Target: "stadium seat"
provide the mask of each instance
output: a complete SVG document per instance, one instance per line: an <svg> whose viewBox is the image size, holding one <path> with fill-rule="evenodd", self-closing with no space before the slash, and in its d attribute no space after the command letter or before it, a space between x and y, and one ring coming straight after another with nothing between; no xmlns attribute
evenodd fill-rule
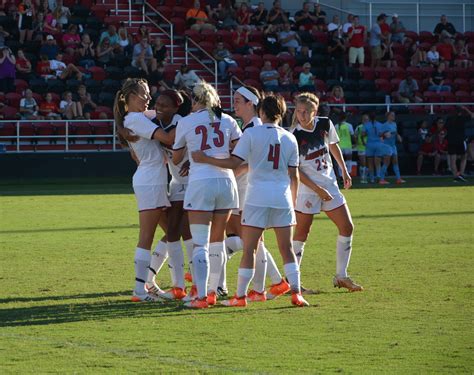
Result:
<svg viewBox="0 0 474 375"><path fill-rule="evenodd" d="M173 13L173 8L165 5L160 5L155 7L155 9L163 15L166 19L170 19L172 17Z"/></svg>
<svg viewBox="0 0 474 375"><path fill-rule="evenodd" d="M383 91L386 94L390 94L392 90L392 87L390 81L387 80L389 79L383 79L379 78L375 80L375 83L377 90Z"/></svg>
<svg viewBox="0 0 474 375"><path fill-rule="evenodd" d="M372 68L363 66L362 65L359 69L360 72L363 79L366 80L374 80L375 78L375 72Z"/></svg>
<svg viewBox="0 0 474 375"><path fill-rule="evenodd" d="M62 95L66 89L66 86L61 80L57 79L55 80L49 80L47 86L47 87L48 92L57 93L55 94Z"/></svg>
<svg viewBox="0 0 474 375"><path fill-rule="evenodd" d="M46 82L43 78L34 78L30 80L30 87L33 92L40 94L44 94L47 92L47 88L48 86Z"/></svg>
<svg viewBox="0 0 474 375"><path fill-rule="evenodd" d="M7 138L0 138L0 143L3 143L10 142L11 144L16 143L16 123L10 122L6 122L8 123L2 122L4 123L0 123L0 137L9 137Z"/></svg>
<svg viewBox="0 0 474 375"><path fill-rule="evenodd" d="M73 94L76 93L78 88L82 83L81 81L75 79L71 79L66 81L66 88L67 90L72 92Z"/></svg>
<svg viewBox="0 0 474 375"><path fill-rule="evenodd" d="M414 42L418 41L419 39L419 37L417 33L413 31L405 31L405 37L409 38L410 39Z"/></svg>
<svg viewBox="0 0 474 375"><path fill-rule="evenodd" d="M381 67L376 67L375 70L376 77L380 79L390 80L392 77L392 72L391 68Z"/></svg>
<svg viewBox="0 0 474 375"><path fill-rule="evenodd" d="M392 78L390 81L391 87L391 91L398 91L399 86L402 79L398 78Z"/></svg>
<svg viewBox="0 0 474 375"><path fill-rule="evenodd" d="M261 56L257 55L246 55L245 58L247 62L247 65L250 66L255 67L260 69L263 65L263 60Z"/></svg>
<svg viewBox="0 0 474 375"><path fill-rule="evenodd" d="M277 56L270 54L264 54L262 57L263 61L270 61L271 63L273 68L276 69L279 65L280 60L279 59Z"/></svg>
<svg viewBox="0 0 474 375"><path fill-rule="evenodd" d="M105 69L107 77L107 78L120 81L124 76L123 70L117 67L113 66L109 66Z"/></svg>
<svg viewBox="0 0 474 375"><path fill-rule="evenodd" d="M332 79L328 79L330 80L326 80L326 85L328 89L328 91L331 91L334 86L342 86L341 82L338 80Z"/></svg>
<svg viewBox="0 0 474 375"><path fill-rule="evenodd" d="M112 135L112 128L110 123L109 122L99 121L91 121L90 124L92 130L92 134L96 136L104 135L106 137L96 137L94 138L94 142L101 141L111 142L112 138L106 136Z"/></svg>
<svg viewBox="0 0 474 375"><path fill-rule="evenodd" d="M105 80L107 75L106 71L102 68L97 66L93 66L88 69L89 71L92 75L92 79L96 80L97 81L101 81Z"/></svg>
<svg viewBox="0 0 474 375"><path fill-rule="evenodd" d="M254 42L256 42L262 44L264 40L264 35L262 31L258 30L252 30L249 35L249 41Z"/></svg>
<svg viewBox="0 0 474 375"><path fill-rule="evenodd" d="M104 79L106 80L102 81L102 90L105 92L115 94L120 88L120 82L115 80L109 79Z"/></svg>
<svg viewBox="0 0 474 375"><path fill-rule="evenodd" d="M218 30L216 34L217 34L218 40L219 40L230 45L232 45L233 41L231 32L227 30Z"/></svg>
<svg viewBox="0 0 474 375"><path fill-rule="evenodd" d="M242 68L238 67L229 67L228 70L228 74L237 78L241 80L244 80L246 76L244 71Z"/></svg>
<svg viewBox="0 0 474 375"><path fill-rule="evenodd" d="M15 89L15 91L19 94L23 94L24 91L28 88L29 84L25 80L21 79L15 79L14 83Z"/></svg>
<svg viewBox="0 0 474 375"><path fill-rule="evenodd" d="M114 103L115 95L109 92L100 92L98 102L98 104L103 106L112 107Z"/></svg>
<svg viewBox="0 0 474 375"><path fill-rule="evenodd" d="M377 99L374 91L360 91L359 93L359 97L360 103L376 103Z"/></svg>
<svg viewBox="0 0 474 375"><path fill-rule="evenodd" d="M415 80L417 80L418 84L424 77L424 73L422 69L417 67L413 67L411 66L406 69L407 73L411 74Z"/></svg>
<svg viewBox="0 0 474 375"><path fill-rule="evenodd" d="M436 35L435 37L432 32L428 31L420 31L419 35L419 39L420 43L428 43L431 45L435 44L437 41Z"/></svg>
<svg viewBox="0 0 474 375"><path fill-rule="evenodd" d="M7 93L5 96L6 103L10 106L19 109L20 105L20 101L22 97L20 94L11 92L12 93Z"/></svg>
<svg viewBox="0 0 474 375"><path fill-rule="evenodd" d="M259 90L263 89L262 88L262 86L260 82L256 80L250 79L246 79L245 81L244 79L244 84L250 86L252 86Z"/></svg>
<svg viewBox="0 0 474 375"><path fill-rule="evenodd" d="M97 93L97 94L101 92L101 82L96 81L92 79L90 79L85 81L85 85L87 89L88 92L93 93Z"/></svg>
<svg viewBox="0 0 474 375"><path fill-rule="evenodd" d="M359 85L358 80L347 79L342 82L342 86L345 92L346 91L356 91L359 89Z"/></svg>
<svg viewBox="0 0 474 375"><path fill-rule="evenodd" d="M471 101L471 96L469 92L460 90L461 91L456 91L455 95L457 100L458 101L462 103L466 103Z"/></svg>
<svg viewBox="0 0 474 375"><path fill-rule="evenodd" d="M242 70L245 66L245 56L244 56L240 54L232 54L232 59L237 63L238 67L240 67Z"/></svg>
<svg viewBox="0 0 474 375"><path fill-rule="evenodd" d="M375 89L375 84L374 80L370 80L362 79L360 80L359 81L359 87L361 91L374 91Z"/></svg>
<svg viewBox="0 0 474 375"><path fill-rule="evenodd" d="M254 66L248 66L244 68L245 74L245 75L247 79L250 79L258 81L260 80L260 75L261 69Z"/></svg>
<svg viewBox="0 0 474 375"><path fill-rule="evenodd" d="M328 91L328 87L325 81L320 79L315 79L314 81L316 89L321 92L326 92Z"/></svg>
<svg viewBox="0 0 474 375"><path fill-rule="evenodd" d="M186 18L186 14L188 10L188 8L180 6L176 6L176 3L173 7L173 18L179 18L183 20Z"/></svg>
<svg viewBox="0 0 474 375"><path fill-rule="evenodd" d="M185 31L186 27L185 20L182 18L177 17L173 17L169 20L174 24L174 29L177 35L183 35L183 34Z"/></svg>
<svg viewBox="0 0 474 375"><path fill-rule="evenodd" d="M2 110L3 114L5 120L10 120L17 119L18 116L17 115L19 110L17 107L5 106L4 106Z"/></svg>
<svg viewBox="0 0 474 375"><path fill-rule="evenodd" d="M200 40L203 41L211 43L215 46L217 43L218 38L218 34L214 31L208 30L202 30L200 34Z"/></svg>
<svg viewBox="0 0 474 375"><path fill-rule="evenodd" d="M55 134L55 129L54 124L48 121L44 121L46 122L37 122L33 124L35 130L36 136L45 137L47 138L41 138L40 137L39 142L45 142L45 141L50 143L58 140L54 138Z"/></svg>
<svg viewBox="0 0 474 375"><path fill-rule="evenodd" d="M201 37L201 33L196 30L190 29L189 29L184 32L185 36L191 39L195 42L198 43L200 42L202 38Z"/></svg>

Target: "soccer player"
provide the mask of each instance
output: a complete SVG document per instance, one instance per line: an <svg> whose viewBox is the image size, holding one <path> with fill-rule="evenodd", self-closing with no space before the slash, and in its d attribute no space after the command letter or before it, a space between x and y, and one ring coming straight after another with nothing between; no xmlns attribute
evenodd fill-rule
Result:
<svg viewBox="0 0 474 375"><path fill-rule="evenodd" d="M352 163L352 149L354 134L353 125L347 122L347 115L345 112L341 112L339 116L339 122L336 127L337 134L340 140L340 146L345 162L347 170L351 173Z"/></svg>
<svg viewBox="0 0 474 375"><path fill-rule="evenodd" d="M367 137L363 135L364 129L364 124L369 121L369 117L367 114L363 114L361 120L361 124L358 125L355 130L356 143L356 147L358 156L359 164L359 169L361 177L361 183L366 184L367 182L367 174L368 170L366 160L366 149Z"/></svg>
<svg viewBox="0 0 474 375"><path fill-rule="evenodd" d="M383 124L382 128L382 132L384 144L390 148L391 152L391 159L392 167L396 177L396 184L401 184L407 182L401 178L399 166L398 161L398 153L397 149L396 142L402 142L402 138L399 134L397 130L397 125L395 121L395 112L391 111L386 113L386 117L387 121Z"/></svg>
<svg viewBox="0 0 474 375"><path fill-rule="evenodd" d="M352 248L353 222L345 198L339 190L330 154L334 157L342 171L345 190L352 186L352 181L346 166L338 144L339 140L333 124L329 118L317 116L319 101L318 97L310 93L303 93L295 97L295 110L292 127L293 134L298 142L300 159L299 170L301 183L296 204L296 219L297 223L293 240L293 247L298 258L298 263L301 264L305 246L311 227L314 215L324 211L337 227L339 232L336 247L336 274L333 280L334 287L342 287L352 291L359 291L363 288L354 282L347 274Z"/></svg>
<svg viewBox="0 0 474 375"><path fill-rule="evenodd" d="M226 306L235 307L244 307L248 304L246 297L249 284L254 276L255 268L255 254L259 240L266 228L274 228L280 252L283 258L285 273L291 287L292 295L291 300L294 305L303 307L309 305L301 295L300 284L300 272L291 243L292 227L295 223L294 205L298 188L298 150L296 139L290 133L279 126L286 111L286 104L282 97L271 95L263 98L260 109L260 115L263 125L254 127L245 131L233 152L231 157L224 159L217 159L203 152L194 152L192 156L195 162L208 163L217 167L234 169L246 161L249 165L247 193L241 217L242 231L244 247L238 274L237 292L233 298L222 303Z"/></svg>
<svg viewBox="0 0 474 375"><path fill-rule="evenodd" d="M190 300L184 306L194 308L205 308L216 303L216 293L223 265L225 248L224 239L226 226L232 209L238 208L238 194L235 178L232 171L205 164L195 162L191 159L190 164L188 186L185 193L184 202L184 209L188 211L189 222L194 246L193 251L193 281L196 285L197 298L193 299L193 290L190 294ZM220 100L215 89L207 83L201 82L194 87L191 94L193 105L193 113L178 121L173 149L173 163L180 164L186 154L198 150L202 150L217 158L227 158L234 143L240 138L241 132L235 120L221 111Z"/></svg>

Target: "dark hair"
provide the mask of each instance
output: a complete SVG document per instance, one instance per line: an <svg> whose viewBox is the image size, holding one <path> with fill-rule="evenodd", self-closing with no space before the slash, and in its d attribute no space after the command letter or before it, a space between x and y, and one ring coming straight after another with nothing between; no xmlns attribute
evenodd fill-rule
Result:
<svg viewBox="0 0 474 375"><path fill-rule="evenodd" d="M274 122L281 122L285 114L287 109L286 107L286 103L282 96L273 94L269 94L261 102L260 109L265 115L269 121Z"/></svg>
<svg viewBox="0 0 474 375"><path fill-rule="evenodd" d="M339 121L345 121L347 118L347 113L345 112L341 112L339 115Z"/></svg>
<svg viewBox="0 0 474 375"><path fill-rule="evenodd" d="M259 104L254 106L255 111L258 111L260 105L263 98L263 96L259 90L252 86L242 86L245 88L255 95L258 99L259 100ZM249 102L250 100L244 97L245 102Z"/></svg>
<svg viewBox="0 0 474 375"><path fill-rule="evenodd" d="M192 103L191 99L189 95L186 91L183 90L179 91L179 92L183 100L183 101L179 107L177 114L182 115L180 116L184 117L190 114L192 107Z"/></svg>
<svg viewBox="0 0 474 375"><path fill-rule="evenodd" d="M179 92L175 90L169 89L164 91L159 95L161 96L162 95L168 97L172 102L175 107L179 107L183 102L183 99L180 93L181 92Z"/></svg>

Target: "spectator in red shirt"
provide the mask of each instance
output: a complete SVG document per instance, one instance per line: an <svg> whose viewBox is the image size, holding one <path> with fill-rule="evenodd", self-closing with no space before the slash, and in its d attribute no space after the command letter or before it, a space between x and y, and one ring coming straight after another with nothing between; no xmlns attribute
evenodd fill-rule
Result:
<svg viewBox="0 0 474 375"><path fill-rule="evenodd" d="M46 79L55 79L56 77L54 73L51 69L51 65L50 63L47 55L42 55L40 56L40 60L37 64L36 67L36 71L39 76Z"/></svg>
<svg viewBox="0 0 474 375"><path fill-rule="evenodd" d="M367 36L367 32L365 26L359 24L359 17L354 15L352 26L348 29L349 51L349 66L353 66L357 60L360 66L364 65L365 57L364 50L364 46Z"/></svg>
<svg viewBox="0 0 474 375"><path fill-rule="evenodd" d="M441 38L441 43L437 45L437 50L439 53L441 61L443 61L447 63L447 65L451 65L451 63L453 60L455 52L452 40L449 37L443 36Z"/></svg>
<svg viewBox="0 0 474 375"><path fill-rule="evenodd" d="M17 72L16 76L21 79L28 80L33 77L32 76L32 65L30 61L25 57L23 50L19 49L17 53L16 64L16 72Z"/></svg>
<svg viewBox="0 0 474 375"><path fill-rule="evenodd" d="M59 109L57 105L53 100L52 95L51 93L47 93L45 97L45 101L41 102L39 110L40 114L46 118L55 119L61 119L61 117Z"/></svg>
<svg viewBox="0 0 474 375"><path fill-rule="evenodd" d="M327 101L328 101L329 104L345 104L344 92L342 87L338 85L337 85L332 88L332 89ZM342 107L331 107L331 109L332 113L337 114L344 112Z"/></svg>
<svg viewBox="0 0 474 375"><path fill-rule="evenodd" d="M438 133L438 135L434 142L435 155L434 162L434 171L435 175L439 175L439 166L441 161L447 161L448 149L448 142L446 138L446 132L447 131L443 130Z"/></svg>
<svg viewBox="0 0 474 375"><path fill-rule="evenodd" d="M290 66L289 63L285 62L278 70L280 76L279 81L279 83L281 91L288 91L292 93L297 90L297 87L294 82L293 71Z"/></svg>
<svg viewBox="0 0 474 375"><path fill-rule="evenodd" d="M237 21L239 25L249 25L250 21L251 13L247 3L243 2L242 2L238 11L237 12Z"/></svg>
<svg viewBox="0 0 474 375"><path fill-rule="evenodd" d="M435 121L433 123L431 127L429 132L434 135L439 135L437 134L443 131L445 132L445 122L443 118L441 117L437 117Z"/></svg>
<svg viewBox="0 0 474 375"><path fill-rule="evenodd" d="M249 30L240 25L235 28L237 29L231 33L232 37L232 41L235 53L246 55L250 52L250 48L248 44L249 40Z"/></svg>
<svg viewBox="0 0 474 375"><path fill-rule="evenodd" d="M72 55L74 54L77 49L81 46L81 39L77 32L78 30L76 25L75 24L71 24L68 28L67 32L62 36L62 39L63 45L67 54Z"/></svg>
<svg viewBox="0 0 474 375"><path fill-rule="evenodd" d="M431 134L428 134L425 139L424 143L421 146L418 154L417 161L417 174L420 175L423 164L423 160L426 156L427 157L434 160L435 154L436 156L436 151L433 144L433 138Z"/></svg>
<svg viewBox="0 0 474 375"><path fill-rule="evenodd" d="M379 17L381 17L382 21L379 26L380 26L381 32L384 37L385 37L385 41L390 41L391 37L391 34L390 27L386 22L387 15L384 13L380 14Z"/></svg>

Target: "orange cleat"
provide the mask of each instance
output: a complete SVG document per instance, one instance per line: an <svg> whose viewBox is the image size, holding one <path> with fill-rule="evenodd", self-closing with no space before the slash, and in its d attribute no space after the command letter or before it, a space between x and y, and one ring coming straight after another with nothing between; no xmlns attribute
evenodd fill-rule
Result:
<svg viewBox="0 0 474 375"><path fill-rule="evenodd" d="M267 300L266 293L265 291L264 291L260 293L254 290L252 290L248 293L247 298L248 302L263 302Z"/></svg>
<svg viewBox="0 0 474 375"><path fill-rule="evenodd" d="M199 299L197 298L191 301L184 304L185 307L197 309L201 309L208 308L209 306L206 296L205 298Z"/></svg>
<svg viewBox="0 0 474 375"><path fill-rule="evenodd" d="M154 295L146 293L140 294L133 292L131 299L132 302L159 302L160 300L160 298Z"/></svg>
<svg viewBox="0 0 474 375"><path fill-rule="evenodd" d="M391 183L387 181L388 180L382 179L380 180L379 180L378 184L381 185L387 185Z"/></svg>
<svg viewBox="0 0 474 375"><path fill-rule="evenodd" d="M210 305L216 305L217 301L217 296L215 292L209 292L207 296L207 303Z"/></svg>
<svg viewBox="0 0 474 375"><path fill-rule="evenodd" d="M396 184L402 184L406 183L406 180L404 180L400 178L401 179L397 179L396 181Z"/></svg>
<svg viewBox="0 0 474 375"><path fill-rule="evenodd" d="M177 287L173 287L168 291L161 294L160 296L163 298L171 300L180 300L186 297L186 293L184 289Z"/></svg>
<svg viewBox="0 0 474 375"><path fill-rule="evenodd" d="M337 276L333 278L333 283L334 287L342 288L346 288L347 289L351 292L363 291L363 286L359 285L352 281L353 280L349 277L337 277Z"/></svg>
<svg viewBox="0 0 474 375"><path fill-rule="evenodd" d="M192 276L190 272L186 272L184 276L184 279L189 282L192 283L193 279L192 281Z"/></svg>
<svg viewBox="0 0 474 375"><path fill-rule="evenodd" d="M297 293L293 292L291 298L291 303L296 306L299 307L305 307L309 306L309 304L303 297L301 293Z"/></svg>
<svg viewBox="0 0 474 375"><path fill-rule="evenodd" d="M222 303L221 304L228 307L246 307L247 305L247 303L246 296L240 297L239 298L236 294L235 296L228 300L222 301Z"/></svg>
<svg viewBox="0 0 474 375"><path fill-rule="evenodd" d="M183 298L182 297L182 301L187 302L189 302L197 298L197 289L196 285L192 285L192 286L190 290L187 295Z"/></svg>
<svg viewBox="0 0 474 375"><path fill-rule="evenodd" d="M267 292L266 298L269 300L275 299L277 297L286 293L290 290L290 286L288 282L285 281L287 280L282 279L280 283L271 285L271 286L268 293Z"/></svg>

